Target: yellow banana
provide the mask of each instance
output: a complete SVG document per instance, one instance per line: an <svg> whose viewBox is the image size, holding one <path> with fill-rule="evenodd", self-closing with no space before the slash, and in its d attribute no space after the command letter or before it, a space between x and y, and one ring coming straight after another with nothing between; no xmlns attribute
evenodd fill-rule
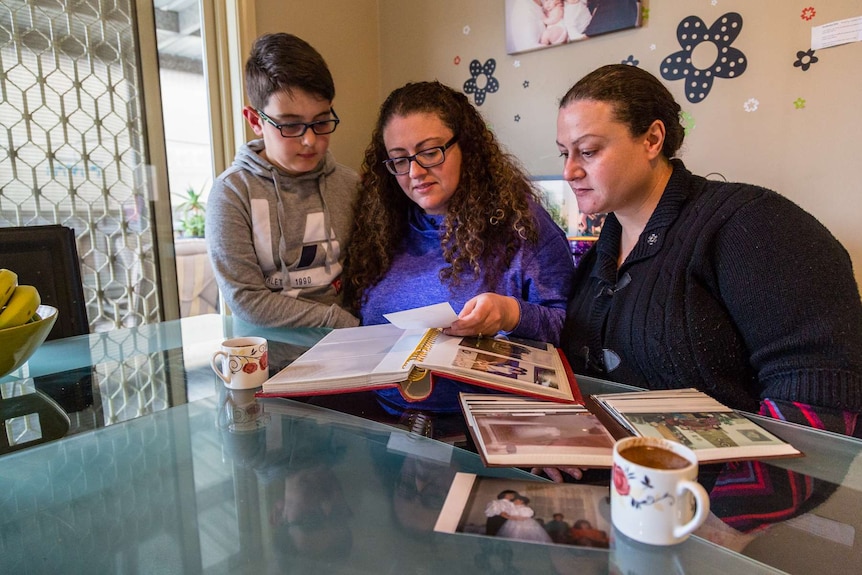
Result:
<svg viewBox="0 0 862 575"><path fill-rule="evenodd" d="M0 312L0 329L4 329L21 325L29 321L36 312L36 310L41 303L41 298L36 288L29 285L18 285L14 290L5 307Z"/></svg>
<svg viewBox="0 0 862 575"><path fill-rule="evenodd" d="M5 306L15 289L18 278L16 273L10 270L3 268L5 269L0 269L0 310Z"/></svg>

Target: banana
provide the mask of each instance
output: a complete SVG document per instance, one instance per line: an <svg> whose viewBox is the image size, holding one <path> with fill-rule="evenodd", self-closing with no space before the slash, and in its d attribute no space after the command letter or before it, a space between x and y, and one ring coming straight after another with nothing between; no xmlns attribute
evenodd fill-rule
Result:
<svg viewBox="0 0 862 575"><path fill-rule="evenodd" d="M36 312L36 310L41 303L41 298L36 288L29 285L18 285L14 290L5 307L0 312L0 329L4 329L21 325L28 322Z"/></svg>
<svg viewBox="0 0 862 575"><path fill-rule="evenodd" d="M15 289L18 278L16 273L10 270L3 268L5 269L0 269L0 310L5 306Z"/></svg>

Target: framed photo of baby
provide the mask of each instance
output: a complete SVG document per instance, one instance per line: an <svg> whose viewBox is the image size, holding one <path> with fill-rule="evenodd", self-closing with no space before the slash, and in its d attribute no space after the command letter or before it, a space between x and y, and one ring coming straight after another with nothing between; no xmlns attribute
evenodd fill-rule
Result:
<svg viewBox="0 0 862 575"><path fill-rule="evenodd" d="M546 48L582 40L602 34L641 26L641 2L634 0L506 0L506 39L507 53L512 54Z"/></svg>

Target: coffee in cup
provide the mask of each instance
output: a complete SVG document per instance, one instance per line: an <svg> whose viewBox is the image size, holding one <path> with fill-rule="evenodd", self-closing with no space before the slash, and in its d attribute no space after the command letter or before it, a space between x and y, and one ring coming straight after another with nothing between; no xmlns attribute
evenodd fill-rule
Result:
<svg viewBox="0 0 862 575"><path fill-rule="evenodd" d="M693 451L681 444L657 437L629 437L616 442L613 452L613 469L611 487L611 516L613 525L618 531L636 541L654 545L670 545L682 542L706 520L709 510L709 498L703 487L696 482L698 470L697 458Z"/></svg>
<svg viewBox="0 0 862 575"><path fill-rule="evenodd" d="M682 469L692 464L688 460L674 452L658 446L637 444L626 448L620 452L621 457L637 465L663 470Z"/></svg>

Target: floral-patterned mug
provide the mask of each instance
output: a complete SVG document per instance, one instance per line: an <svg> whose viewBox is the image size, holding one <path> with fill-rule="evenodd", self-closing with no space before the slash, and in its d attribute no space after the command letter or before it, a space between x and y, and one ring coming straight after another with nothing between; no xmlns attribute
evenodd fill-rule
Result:
<svg viewBox="0 0 862 575"><path fill-rule="evenodd" d="M687 447L679 443L656 437L629 437L616 442L613 451L613 466L611 486L611 516L614 527L620 532L633 540L652 545L672 545L682 542L706 520L710 508L708 494L697 481L698 466L696 454Z"/></svg>
<svg viewBox="0 0 862 575"><path fill-rule="evenodd" d="M268 379L268 363L267 340L260 337L243 337L225 340L221 344L220 349L213 354L211 361L212 368L216 374L229 389L251 389L259 387Z"/></svg>

